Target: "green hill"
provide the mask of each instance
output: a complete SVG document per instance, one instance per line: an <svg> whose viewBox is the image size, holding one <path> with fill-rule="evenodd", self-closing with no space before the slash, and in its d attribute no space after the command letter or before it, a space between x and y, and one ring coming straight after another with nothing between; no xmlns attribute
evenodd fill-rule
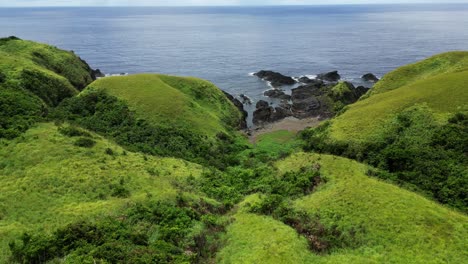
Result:
<svg viewBox="0 0 468 264"><path fill-rule="evenodd" d="M399 68L383 77L363 99L349 107L345 113L333 120L330 129L330 136L336 140L354 141L358 142L372 140L394 115L415 104L426 103L442 121L446 121L448 115L461 110L468 110L468 86L468 52L451 52L434 56L423 61Z"/></svg>
<svg viewBox="0 0 468 264"><path fill-rule="evenodd" d="M296 134L285 130L262 134L253 146L237 131L243 115L223 92L209 82L195 78L147 74L103 78L92 82L92 70L74 54L45 45L9 37L0 41L0 263L464 263L467 258L468 219L465 213L467 207L468 169L465 150L468 143L468 114L466 110L467 52L458 52L439 55L422 62L400 68L385 76L365 98L344 108L342 114L319 127ZM331 89L331 95L345 104L353 93L345 82ZM302 152L303 146L306 151L330 153L335 155Z"/></svg>
<svg viewBox="0 0 468 264"><path fill-rule="evenodd" d="M72 52L64 51L51 46L34 42L21 40L14 37L0 39L0 110L0 137L14 138L31 126L40 117L47 115L48 108L56 106L64 99L75 95L93 80L92 71L89 66Z"/></svg>
<svg viewBox="0 0 468 264"><path fill-rule="evenodd" d="M162 123L171 126L183 126L190 123L190 130L198 134L206 135L212 137L221 132L229 132L238 125L241 115L237 108L229 101L222 91L209 82L200 79L187 77L180 77L152 74L139 74L135 75L104 78L98 80L91 84L87 89L93 89L102 90L127 102L130 108L136 112L138 118L142 118L154 124L158 124Z"/></svg>
<svg viewBox="0 0 468 264"><path fill-rule="evenodd" d="M250 213L245 208L260 202L265 196L252 196L247 198L234 216L235 220L232 225L228 227L226 247L218 254L218 263L394 263L463 263L468 256L465 247L468 242L468 228L466 215L452 211L413 193L370 177L366 175L370 167L347 159L326 155L297 153L275 164L280 175L290 171L298 171L305 166L320 164L322 177L327 180L315 192L302 198L290 201L288 206L301 210L319 220L324 230L333 228L337 234L323 232L318 234L329 236L342 241L326 253L315 254L310 251L305 238L297 235L294 229L283 223L270 217ZM345 234L351 230L358 230L353 236L346 238ZM345 239L352 239L353 244L347 244Z"/></svg>
<svg viewBox="0 0 468 264"><path fill-rule="evenodd" d="M468 134L468 52L449 52L432 57L417 63L401 67L383 77L364 98L352 105L348 106L345 112L317 129L304 132L303 136L307 143L306 149L348 157L371 164L389 173L381 176L405 187L433 197L438 201L466 211L468 207L468 199L465 194L468 184L468 164L466 158L466 149Z"/></svg>
<svg viewBox="0 0 468 264"><path fill-rule="evenodd" d="M79 129L85 136L73 136L69 133L62 134L56 125L48 123L41 123L18 139L0 142L0 234L2 238L0 244L0 262L5 263L9 253L8 243L20 237L23 232L49 234L58 228L82 220L97 221L101 217L110 216L117 217L129 206L149 199L153 202L164 201L175 203L177 191L173 183L186 177L199 177L203 167L185 161L169 158L158 158L125 151L119 146L95 134ZM78 142L83 138L95 141L95 146L82 148Z"/></svg>
<svg viewBox="0 0 468 264"><path fill-rule="evenodd" d="M169 76L153 74L140 74L136 75L103 78L96 81L91 84L77 96L63 101L50 116L51 118L70 122L96 132L112 139L122 146L132 151L139 151L154 155L178 157L199 163L219 167L227 167L232 160L229 154L238 147L233 142L238 140L240 148L242 139L236 131L243 118L241 113L219 88L208 82L194 78Z"/></svg>

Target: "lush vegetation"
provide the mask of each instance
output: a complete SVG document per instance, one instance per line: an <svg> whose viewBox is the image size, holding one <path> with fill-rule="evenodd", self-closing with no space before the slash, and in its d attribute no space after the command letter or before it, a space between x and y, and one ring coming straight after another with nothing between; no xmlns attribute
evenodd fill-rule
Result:
<svg viewBox="0 0 468 264"><path fill-rule="evenodd" d="M93 80L92 72L89 66L72 52L63 51L47 45L18 39L14 37L0 39L0 110L0 138L13 138L18 136L47 114L49 108L57 105L64 99L75 95Z"/></svg>
<svg viewBox="0 0 468 264"><path fill-rule="evenodd" d="M468 91L465 84L468 80L468 52L457 52L439 55L415 64L403 67L385 76L368 97L350 106L346 112L317 129L306 131L301 135L307 143L305 149L343 156L366 162L385 172L369 172L369 175L378 176L419 192L440 202L455 207L464 211L468 211L468 200L466 193L468 186L468 173L466 157L468 132L467 111Z"/></svg>
<svg viewBox="0 0 468 264"><path fill-rule="evenodd" d="M139 151L153 155L177 157L196 162L222 168L236 162L232 152L246 147L240 142L234 145L235 134L231 130L230 134L221 130L213 136L195 132L190 122L152 122L145 119L139 118L138 112L132 111L126 102L114 96L110 95L105 91L90 88L78 96L65 100L49 117L55 120L68 121L98 133L114 140L119 144L132 151Z"/></svg>
<svg viewBox="0 0 468 264"><path fill-rule="evenodd" d="M457 113L445 124L439 124L430 110L427 106L423 105L410 108L397 115L376 140L365 144L355 144L330 140L327 124L316 130L305 131L302 135L307 142L306 149L348 157L366 162L382 170L380 172L370 171L369 175L386 179L434 198L438 201L466 211L468 207L466 192L468 188L468 175L466 155L468 142L468 115L461 113Z"/></svg>
<svg viewBox="0 0 468 264"><path fill-rule="evenodd" d="M64 52L49 46L8 38L0 41L0 91L0 257L0 263L440 263L463 263L468 257L465 249L468 235L468 216L424 197L434 197L439 201L464 210L466 206L467 173L466 150L468 135L466 112L463 108L464 53L450 53L406 69L398 75L398 70L382 80L372 95L343 109L353 95L346 82L330 87L330 96L339 103L334 109L345 113L316 129L306 131L299 137L286 130L259 135L253 145L236 130L242 115L220 90L204 80L152 74L104 78L90 84L90 68L71 52ZM344 115L359 109L370 109L390 106L391 114L383 116L376 130L363 126L361 137L337 138ZM303 145L307 149L349 157L369 164L335 156L300 152ZM394 93L395 105L372 98ZM437 80L449 81L450 87L443 90ZM424 93L419 85L435 89Z"/></svg>

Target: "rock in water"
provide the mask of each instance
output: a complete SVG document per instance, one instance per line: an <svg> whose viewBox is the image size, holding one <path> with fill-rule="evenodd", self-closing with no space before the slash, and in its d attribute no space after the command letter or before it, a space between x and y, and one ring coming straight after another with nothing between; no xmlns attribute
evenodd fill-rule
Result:
<svg viewBox="0 0 468 264"><path fill-rule="evenodd" d="M96 70L92 70L92 76L94 76L94 79L99 78L105 77L105 73L104 75L100 70L101 69L94 69Z"/></svg>
<svg viewBox="0 0 468 264"><path fill-rule="evenodd" d="M338 73L338 71L333 71L331 72L318 74L317 79L329 82L338 82L341 78L341 77Z"/></svg>
<svg viewBox="0 0 468 264"><path fill-rule="evenodd" d="M283 75L281 73L270 71L266 71L262 70L254 74L256 76L266 81L269 81L273 87L280 87L283 85L292 85L296 83L296 81L291 77Z"/></svg>
<svg viewBox="0 0 468 264"><path fill-rule="evenodd" d="M364 75L361 77L364 81L366 81L375 83L380 80L375 76L375 75L371 73L368 73Z"/></svg>
<svg viewBox="0 0 468 264"><path fill-rule="evenodd" d="M325 83L322 80L318 79L311 79L307 77L304 76L304 77L299 78L298 81L302 83L306 84L310 85L308 84L314 85L321 86Z"/></svg>
<svg viewBox="0 0 468 264"><path fill-rule="evenodd" d="M243 94L240 94L239 96L241 99L243 104L247 104L250 105L252 104L252 100L247 96Z"/></svg>
<svg viewBox="0 0 468 264"><path fill-rule="evenodd" d="M290 100L291 96L286 94L282 91L277 89L272 89L264 92L264 95L269 97L271 98L275 98L287 100Z"/></svg>

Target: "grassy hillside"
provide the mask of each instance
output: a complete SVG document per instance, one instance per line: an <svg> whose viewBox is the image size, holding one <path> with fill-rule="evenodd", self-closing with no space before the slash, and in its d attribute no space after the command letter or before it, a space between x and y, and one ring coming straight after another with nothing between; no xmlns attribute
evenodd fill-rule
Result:
<svg viewBox="0 0 468 264"><path fill-rule="evenodd" d="M9 254L8 243L14 239L18 239L23 232L49 234L58 228L80 220L95 219L104 216L118 216L126 208L144 200L176 202L177 192L174 183L186 177L199 177L202 167L185 161L169 158L157 158L125 151L117 145L89 132L89 136L64 136L54 124L43 123L25 133L23 137L10 141L0 141L0 238L0 262L5 263ZM97 142L91 147L79 147L76 142L83 138L88 138Z"/></svg>
<svg viewBox="0 0 468 264"><path fill-rule="evenodd" d="M366 98L348 107L346 112L333 120L331 128L331 137L337 140L356 141L360 142L370 140L394 115L411 106L418 103L425 103L445 121L448 114L468 109L468 88L466 84L468 80L468 52L452 52L438 55L417 63L402 67L384 76L373 88Z"/></svg>
<svg viewBox="0 0 468 264"><path fill-rule="evenodd" d="M466 158L466 149L468 133L468 52L451 52L438 55L417 63L401 67L386 75L365 98L348 107L344 113L317 129L306 131L303 135L307 143L306 149L348 157L369 163L390 173L382 177L431 196L443 203L449 204L464 211L468 210L468 199L465 194L468 184L468 164Z"/></svg>
<svg viewBox="0 0 468 264"><path fill-rule="evenodd" d="M51 46L11 37L0 39L0 109L4 110L0 112L0 138L13 138L25 131L39 118L47 115L49 107L55 107L64 99L75 95L88 84L92 82L93 78L90 67L72 52L64 51Z"/></svg>
<svg viewBox="0 0 468 264"><path fill-rule="evenodd" d="M289 205L319 219L325 230L332 227L343 234L358 227L359 232L354 235L354 245L337 247L324 254L315 254L309 251L304 237L295 235L295 230L284 224L269 217L248 213L244 207L247 203L254 204L261 200L262 196L248 197L234 216L235 221L228 229L226 247L218 254L219 263L250 263L254 262L271 263L447 263L463 263L468 256L464 248L467 242L468 232L467 217L428 200L416 194L401 189L393 185L365 176L370 167L347 159L326 155L298 153L276 163L279 175L291 171L298 171L305 166L318 163L321 167L321 175L327 180L313 194L292 201Z"/></svg>
<svg viewBox="0 0 468 264"><path fill-rule="evenodd" d="M152 74L139 74L135 75L103 78L96 81L87 89L95 89L102 90L127 102L130 108L135 111L138 117L149 121L154 124L158 124L162 123L171 126L189 126L194 133L202 134L213 137L219 132L228 132L229 128L236 127L241 117L241 115L237 109L226 97L219 89L209 82L196 78L171 76Z"/></svg>
<svg viewBox="0 0 468 264"><path fill-rule="evenodd" d="M136 75L103 78L94 82L77 96L63 101L50 117L56 120L68 121L96 132L115 141L122 146L133 151L139 151L154 155L178 157L204 164L219 167L225 167L236 160L231 160L231 153L238 148L243 148L237 128L242 118L242 114L224 94L224 93L212 84L199 79L167 76L152 74L140 74ZM238 146L233 142L240 142Z"/></svg>

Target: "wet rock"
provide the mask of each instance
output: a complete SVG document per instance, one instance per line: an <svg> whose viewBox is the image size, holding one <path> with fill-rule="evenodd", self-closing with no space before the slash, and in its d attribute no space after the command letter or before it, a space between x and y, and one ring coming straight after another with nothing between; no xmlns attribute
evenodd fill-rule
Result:
<svg viewBox="0 0 468 264"><path fill-rule="evenodd" d="M252 105L250 104L252 104L252 100L247 96L243 94L240 94L239 97L241 98L241 102L244 104Z"/></svg>
<svg viewBox="0 0 468 264"><path fill-rule="evenodd" d="M262 70L254 74L256 76L266 81L269 81L273 87L280 87L284 85L292 85L296 83L296 82L292 77L283 75L283 74L277 72L271 71L266 71Z"/></svg>
<svg viewBox="0 0 468 264"><path fill-rule="evenodd" d="M380 80L375 76L375 75L371 73L366 73L368 74L364 74L361 78L365 81L371 82L373 83L375 83Z"/></svg>
<svg viewBox="0 0 468 264"><path fill-rule="evenodd" d="M92 70L92 76L94 76L94 79L99 78L105 77L105 73L104 75L100 70L101 69L94 69L96 70Z"/></svg>
<svg viewBox="0 0 468 264"><path fill-rule="evenodd" d="M306 86L302 86L292 90L292 110L294 115L303 116L308 114L306 113L316 110L320 109L321 105L320 101L316 98L316 89Z"/></svg>
<svg viewBox="0 0 468 264"><path fill-rule="evenodd" d="M271 98L282 99L286 100L290 100L291 96L286 94L282 91L278 89L272 89L264 92L264 95Z"/></svg>
<svg viewBox="0 0 468 264"><path fill-rule="evenodd" d="M329 82L338 82L341 78L341 77L338 73L338 71L333 71L331 72L318 74L317 79Z"/></svg>

